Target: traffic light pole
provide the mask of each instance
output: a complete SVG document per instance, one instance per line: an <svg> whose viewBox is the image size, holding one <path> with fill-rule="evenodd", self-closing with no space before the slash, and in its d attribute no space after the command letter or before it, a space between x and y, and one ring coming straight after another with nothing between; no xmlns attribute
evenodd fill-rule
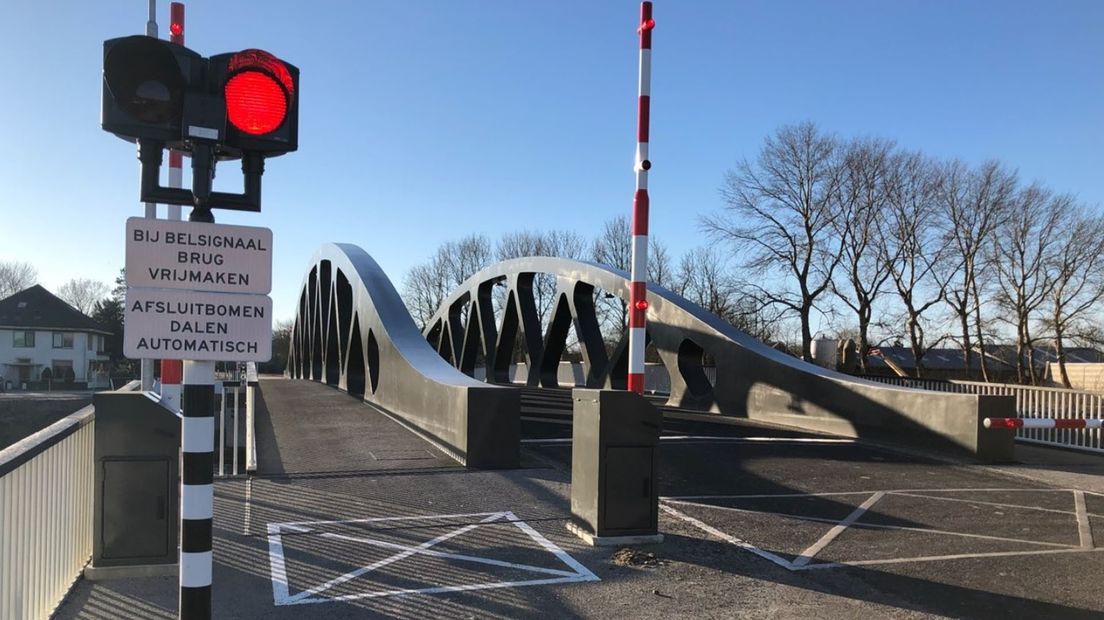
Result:
<svg viewBox="0 0 1104 620"><path fill-rule="evenodd" d="M154 377L154 364L155 360L149 359L142 359L140 362L140 374L141 386L143 391L149 391L153 389ZM156 0L149 0L148 7L148 16L146 24L146 36L157 37L156 8ZM144 216L148 219L157 219L157 202L146 201L144 204Z"/></svg>

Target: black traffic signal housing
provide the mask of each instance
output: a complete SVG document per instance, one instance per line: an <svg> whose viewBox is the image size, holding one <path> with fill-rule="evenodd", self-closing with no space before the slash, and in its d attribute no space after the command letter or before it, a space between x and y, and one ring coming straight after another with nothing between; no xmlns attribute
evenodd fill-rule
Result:
<svg viewBox="0 0 1104 620"><path fill-rule="evenodd" d="M299 69L261 50L248 49L239 52L214 55L209 59L209 80L211 87L226 105L226 138L220 146L220 157L238 157L247 152L262 153L266 158L298 150Z"/></svg>
<svg viewBox="0 0 1104 620"><path fill-rule="evenodd" d="M142 165L141 197L143 201L195 206L190 219L213 222L210 209L217 208L260 212L260 192L265 158L297 150L299 69L266 52L252 49L206 58L180 45L146 36L131 36L105 41L101 122L103 129L138 145ZM164 148L180 150L192 157L192 190L160 186L160 171ZM212 191L212 183L218 159L241 159L245 192L238 194Z"/></svg>
<svg viewBox="0 0 1104 620"><path fill-rule="evenodd" d="M130 36L104 41L101 122L103 129L131 142L144 138L161 141L174 148L182 147L184 105L187 94L206 87L207 60L197 53L185 47L147 36Z"/></svg>

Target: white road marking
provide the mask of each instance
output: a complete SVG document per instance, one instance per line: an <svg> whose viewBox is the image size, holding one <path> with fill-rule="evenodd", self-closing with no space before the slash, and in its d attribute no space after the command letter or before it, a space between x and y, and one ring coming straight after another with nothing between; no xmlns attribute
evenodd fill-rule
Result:
<svg viewBox="0 0 1104 620"><path fill-rule="evenodd" d="M404 545L371 539L350 536L332 533L322 533L322 537L361 543L374 546L396 550L407 551L416 554L445 559L452 559L495 566L507 568L514 568L560 576L576 576L575 572L552 569L502 561L455 553L434 551L429 549Z"/></svg>
<svg viewBox="0 0 1104 620"><path fill-rule="evenodd" d="M473 513L438 515L426 515L402 517L382 517L340 520L301 521L280 523L274 524L284 528L291 526L318 525L336 524L367 523L390 521L446 520L463 518L484 517L499 515L498 518L502 518L505 513ZM302 529L301 531L311 531L308 529Z"/></svg>
<svg viewBox="0 0 1104 620"><path fill-rule="evenodd" d="M673 442L689 444L708 443L730 443L734 444L755 443L786 443L809 444L824 444L831 445L842 444L851 445L857 443L857 440L851 439L823 438L790 438L768 437L730 437L708 436L678 436L670 435L659 437L660 442ZM571 443L573 438L548 438L546 439L521 439L522 444L552 444ZM571 422L551 420L540 418L523 417L522 420L548 421L560 424L571 424Z"/></svg>
<svg viewBox="0 0 1104 620"><path fill-rule="evenodd" d="M983 505L997 507L1029 510L1047 512L1068 515L1074 514L1073 512L1064 510L1031 506L1024 506L1016 504L1012 504L982 501L974 499L967 499L947 497L941 497L908 492L892 492L893 495L925 499Z"/></svg>
<svg viewBox="0 0 1104 620"><path fill-rule="evenodd" d="M253 478L249 477L246 481L245 501L244 512L244 520L243 535L250 535L251 531L251 498L252 482Z"/></svg>
<svg viewBox="0 0 1104 620"><path fill-rule="evenodd" d="M274 603L278 605L288 605L329 602L412 594L429 594L538 585L598 581L597 576L510 511L506 512L371 518L348 520L312 521L268 524ZM438 520L482 517L478 523L471 523L416 546L412 546L327 532L319 533L322 537L360 543L397 550L396 554L293 595L289 591L283 545L280 536L282 530L301 534L315 531L311 526L334 524L350 524L395 521L415 521ZM544 574L553 577L528 580L367 592L327 597L318 595L340 584L415 554L446 559L459 560ZM502 520L514 525L542 548L551 553L572 570L560 570L515 563L463 554L434 551L431 547L482 526L493 525Z"/></svg>
<svg viewBox="0 0 1104 620"><path fill-rule="evenodd" d="M843 568L849 567L980 558L1007 557L1072 553L1104 552L1104 548L1095 548L1084 498L1085 493L1096 495L1101 494L1074 489L1047 489L999 488L967 489L910 489L855 492L801 493L695 496L661 497L660 509L713 536L792 571ZM1069 492L1073 494L1080 541L1080 545L1072 545L904 526L858 523L858 519L886 495L898 494L925 499L980 503L997 506L1006 506L998 503L920 495L920 493L959 492L1008 492L1013 491L1038 492ZM1058 548L1023 551L989 552L831 562L812 563L813 558L849 527L911 531L1054 547ZM782 557L739 539L674 508L671 503L716 510L777 516L788 518L834 524L833 528L791 562ZM746 509L687 501L691 499L749 499L848 496L863 493L871 496L843 520ZM1035 508L1051 512L1071 513L1050 509ZM1017 508L1032 508L1022 506L1006 505Z"/></svg>
<svg viewBox="0 0 1104 620"><path fill-rule="evenodd" d="M925 556L902 558L891 558L885 559L849 561L845 563L826 563L810 564L805 566L792 568L792 570L830 569L845 568L852 566L864 566L920 562L943 561L961 559L967 559L1040 555L1065 554L1102 552L1104 549L1069 548L1065 549L1001 552L991 552L933 556Z"/></svg>
<svg viewBox="0 0 1104 620"><path fill-rule="evenodd" d="M577 574L586 577L586 581L599 581L598 577L584 566L529 525L519 519L511 512L507 512L506 518L529 536L536 542L563 562L575 570Z"/></svg>
<svg viewBox="0 0 1104 620"><path fill-rule="evenodd" d="M303 604L336 602L393 596L424 594L436 594L502 588L561 584L591 581L581 577L562 577L530 580L449 586L441 586L413 589L405 589L348 594L327 598L309 598L296 601L292 603L276 603L279 604Z"/></svg>
<svg viewBox="0 0 1104 620"><path fill-rule="evenodd" d="M885 492L879 492L874 494L859 506L855 510L812 545L803 551L793 562L795 567L803 566L809 563L816 554L829 544L851 525L857 521L868 510L885 496Z"/></svg>
<svg viewBox="0 0 1104 620"><path fill-rule="evenodd" d="M315 594L325 591L356 578L366 573L388 565L415 554L418 549L425 549L465 533L477 527L477 524L470 524L456 530L440 535L413 548L409 548L405 551L393 555L330 580L323 584L305 590L289 597L283 604L292 604L299 600L308 598ZM505 513L495 513L481 521L485 523L502 518Z"/></svg>
<svg viewBox="0 0 1104 620"><path fill-rule="evenodd" d="M280 534L280 524L269 524L267 528L269 547L270 569L274 598L275 602L289 599L289 587L286 572L286 566L282 541Z"/></svg>
<svg viewBox="0 0 1104 620"><path fill-rule="evenodd" d="M799 497L823 497L853 495L868 495L878 492L885 492L889 494L904 493L971 492L1067 492L1076 490L1068 488L1045 488L1041 489L1019 488L909 488L888 490L882 489L873 489L857 491L762 494L716 495L690 495L661 497L661 499L686 500L693 499L753 499Z"/></svg>
<svg viewBox="0 0 1104 620"><path fill-rule="evenodd" d="M736 538L717 529L664 503L660 503L659 508L664 511L728 543L750 552L792 571L794 566L787 560L777 555L758 548L751 544Z"/></svg>
<svg viewBox="0 0 1104 620"><path fill-rule="evenodd" d="M897 530L948 535L952 536L1047 546L1063 548L1076 548L1076 545L1002 537L989 535L974 534L918 527L867 523L859 523L856 527L868 529ZM835 519L794 514L747 509L677 500L665 499L667 502L723 511L770 515L799 520L831 524L837 524L842 521Z"/></svg>
<svg viewBox="0 0 1104 620"><path fill-rule="evenodd" d="M1089 521L1085 501L1084 492L1075 489L1073 494L1080 544L1082 548L1090 549L1094 547L1092 531Z"/></svg>

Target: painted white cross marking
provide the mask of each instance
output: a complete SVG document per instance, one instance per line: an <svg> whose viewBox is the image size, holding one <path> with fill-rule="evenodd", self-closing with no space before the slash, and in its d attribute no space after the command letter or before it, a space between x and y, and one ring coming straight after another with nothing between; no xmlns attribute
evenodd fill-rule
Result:
<svg viewBox="0 0 1104 620"><path fill-rule="evenodd" d="M359 519L355 520L273 523L268 525L269 556L275 605L289 605L351 600L413 594L433 594L475 590L598 581L598 577L565 552L511 512L504 512ZM360 523L418 521L460 518L481 520L452 530L418 545L411 546L363 537L325 532L317 533L321 537L394 550L395 554L294 594L290 593L283 547L282 533L308 534L316 531L316 526ZM537 573L541 578L512 581L494 581L483 583L460 585L439 585L415 588L363 592L324 597L324 593L341 584L414 555L466 562ZM513 525L543 549L556 557L569 570L562 570L516 563L464 554L435 551L431 547L489 524L500 525L504 522Z"/></svg>
<svg viewBox="0 0 1104 620"><path fill-rule="evenodd" d="M925 562L972 558L1004 557L1066 553L1104 552L1104 548L1094 546L1089 519L1090 515L1086 509L1084 494L1100 495L1095 493L1072 489L989 488L985 489L907 489L880 491L730 495L661 497L660 510L706 533L757 555L791 571L916 562ZM814 557L848 528L859 524L860 519L873 505L886 496L922 497L936 501L962 502L967 500L951 497L939 497L935 494L954 491L970 491L974 493L999 492L1070 492L1074 501L1074 511L1067 511L980 501L976 503L992 505L1075 514L1080 541L1078 545L1008 538L916 527L861 523L864 528L923 532L959 537L1032 544L1052 548L1028 551L1005 551L833 562L812 563ZM791 561L739 539L677 509L675 505L727 512L742 512L777 515L781 517L833 524L832 528L815 543ZM865 495L871 496L845 518L841 520L731 507L705 503L700 500L823 497Z"/></svg>

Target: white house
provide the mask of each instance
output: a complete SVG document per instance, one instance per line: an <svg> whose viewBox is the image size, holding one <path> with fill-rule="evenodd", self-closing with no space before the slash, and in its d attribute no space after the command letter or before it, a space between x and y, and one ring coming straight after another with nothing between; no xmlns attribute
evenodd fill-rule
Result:
<svg viewBox="0 0 1104 620"><path fill-rule="evenodd" d="M77 310L38 284L0 301L0 380L6 388L18 388L25 384L42 380L43 369L49 368L54 380L62 380L71 369L76 383L85 383L92 389L109 387L109 357L104 353L105 337L112 335L92 319Z"/></svg>

